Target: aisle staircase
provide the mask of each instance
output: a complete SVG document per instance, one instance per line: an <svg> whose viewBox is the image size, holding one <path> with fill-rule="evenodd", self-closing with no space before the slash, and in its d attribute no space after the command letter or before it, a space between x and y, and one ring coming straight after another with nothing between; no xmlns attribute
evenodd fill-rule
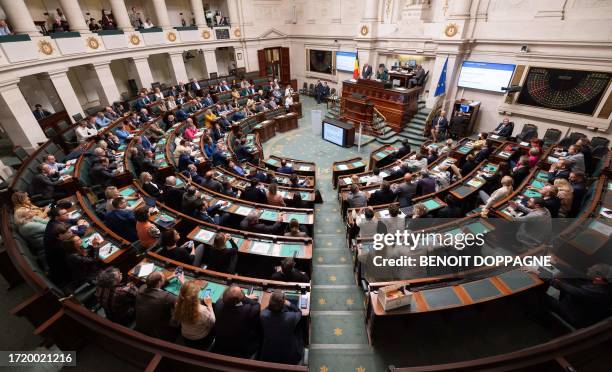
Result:
<svg viewBox="0 0 612 372"><path fill-rule="evenodd" d="M311 293L311 334L308 363L310 372L371 372L384 370L381 363L377 360L373 348L369 345L365 325L363 291L355 284L351 254L347 246L345 235L346 228L340 216L340 207L336 198L336 194L330 183L319 188L326 203L318 205L315 211L315 236L313 256L313 271Z"/></svg>

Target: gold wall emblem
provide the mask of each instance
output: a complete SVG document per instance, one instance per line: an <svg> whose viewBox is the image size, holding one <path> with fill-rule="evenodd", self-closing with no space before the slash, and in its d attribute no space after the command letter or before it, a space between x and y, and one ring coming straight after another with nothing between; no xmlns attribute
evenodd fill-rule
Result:
<svg viewBox="0 0 612 372"><path fill-rule="evenodd" d="M444 32L447 37L451 37L455 36L458 32L459 31L458 26L457 24L451 23L446 26Z"/></svg>
<svg viewBox="0 0 612 372"><path fill-rule="evenodd" d="M211 35L209 31L208 30L204 30L202 33L202 37L205 39L209 39Z"/></svg>
<svg viewBox="0 0 612 372"><path fill-rule="evenodd" d="M133 33L130 37L130 43L133 45L139 45L141 41L138 35L134 34Z"/></svg>
<svg viewBox="0 0 612 372"><path fill-rule="evenodd" d="M98 49L100 45L98 40L94 37L89 37L87 40L87 45L92 49Z"/></svg>
<svg viewBox="0 0 612 372"><path fill-rule="evenodd" d="M54 50L52 45L49 41L45 40L40 40L38 43L39 51L46 55L52 55Z"/></svg>
<svg viewBox="0 0 612 372"><path fill-rule="evenodd" d="M367 26L365 25L363 25L360 30L360 32L362 36L366 36L369 32L369 30Z"/></svg>
<svg viewBox="0 0 612 372"><path fill-rule="evenodd" d="M234 31L234 35L237 37L241 37L241 30L239 29L237 29Z"/></svg>
<svg viewBox="0 0 612 372"><path fill-rule="evenodd" d="M171 42L172 42L176 41L177 37L175 33L173 32L169 32L167 35L167 39Z"/></svg>

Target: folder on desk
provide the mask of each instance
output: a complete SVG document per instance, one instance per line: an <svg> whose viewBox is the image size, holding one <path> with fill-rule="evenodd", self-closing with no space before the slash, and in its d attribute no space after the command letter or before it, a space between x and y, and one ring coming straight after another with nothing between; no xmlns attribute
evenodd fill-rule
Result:
<svg viewBox="0 0 612 372"><path fill-rule="evenodd" d="M340 164L337 166L338 170L347 170L348 168L349 167L345 164Z"/></svg>

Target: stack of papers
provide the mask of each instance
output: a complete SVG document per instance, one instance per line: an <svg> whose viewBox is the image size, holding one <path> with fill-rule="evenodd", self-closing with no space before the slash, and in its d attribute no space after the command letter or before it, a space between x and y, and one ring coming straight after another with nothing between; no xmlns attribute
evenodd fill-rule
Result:
<svg viewBox="0 0 612 372"><path fill-rule="evenodd" d="M202 229L195 235L194 240L196 240L203 243L208 243L215 236L215 232L207 230Z"/></svg>
<svg viewBox="0 0 612 372"><path fill-rule="evenodd" d="M139 278L140 277L145 277L147 276L154 271L155 265L152 263L146 263L141 265L139 270L137 274Z"/></svg>
<svg viewBox="0 0 612 372"><path fill-rule="evenodd" d="M271 243L269 242L255 241L252 246L250 250L252 253L261 254L267 254L270 249Z"/></svg>

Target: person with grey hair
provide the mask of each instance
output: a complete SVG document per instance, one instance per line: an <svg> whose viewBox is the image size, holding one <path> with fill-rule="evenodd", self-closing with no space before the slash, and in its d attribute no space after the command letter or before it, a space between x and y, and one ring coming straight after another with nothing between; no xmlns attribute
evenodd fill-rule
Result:
<svg viewBox="0 0 612 372"><path fill-rule="evenodd" d="M177 181L175 176L168 176L166 180L165 184L163 188L162 197L163 202L169 207L175 210L180 211L182 206L183 195L186 191L182 188L177 188Z"/></svg>
<svg viewBox="0 0 612 372"><path fill-rule="evenodd" d="M257 233L268 234L280 234L281 223L285 214L286 213L282 212L278 213L276 222L272 225L267 225L259 221L259 216L262 211L256 210L252 210L240 223L240 228L243 230L249 231Z"/></svg>

